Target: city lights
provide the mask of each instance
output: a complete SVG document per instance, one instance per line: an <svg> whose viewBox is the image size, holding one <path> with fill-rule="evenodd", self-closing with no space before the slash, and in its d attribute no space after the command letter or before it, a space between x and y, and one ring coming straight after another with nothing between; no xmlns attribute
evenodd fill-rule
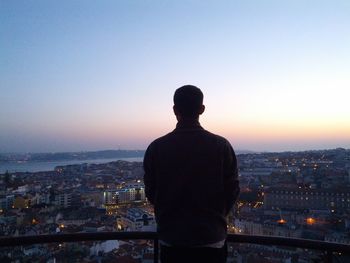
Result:
<svg viewBox="0 0 350 263"><path fill-rule="evenodd" d="M287 221L283 219L279 219L277 222L280 224L286 224L287 222Z"/></svg>
<svg viewBox="0 0 350 263"><path fill-rule="evenodd" d="M182 246L205 253L213 248L195 248L222 244L228 262L350 262L350 194L350 0L330 1L160 1L22 1L0 0L0 236L3 246L0 250L0 262L157 262L169 245L176 249ZM185 84L195 85L203 91L205 112L198 117L195 112L186 118L174 103L174 91ZM168 147L158 147L156 142L149 147L150 159L146 154L148 144L175 129L180 138L198 134L184 145L180 143L172 146L162 139ZM201 138L208 131L223 137L211 140L209 149ZM221 154L231 152L231 143L236 158L218 158ZM192 102L186 111L198 106L189 96L182 102ZM203 170L214 174L208 178ZM166 231L173 234L167 241ZM225 146L213 150L224 141Z"/></svg>
<svg viewBox="0 0 350 263"><path fill-rule="evenodd" d="M306 221L308 225L312 225L316 223L316 220L314 218L310 217L309 216L306 220Z"/></svg>

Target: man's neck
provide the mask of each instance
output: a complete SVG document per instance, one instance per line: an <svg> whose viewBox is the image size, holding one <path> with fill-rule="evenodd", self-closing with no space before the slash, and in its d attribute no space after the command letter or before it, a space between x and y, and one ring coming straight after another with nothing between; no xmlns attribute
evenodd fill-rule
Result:
<svg viewBox="0 0 350 263"><path fill-rule="evenodd" d="M181 118L178 122L176 126L178 128L185 128L196 127L200 127L199 119L198 118L192 119L194 118L188 119L190 118Z"/></svg>

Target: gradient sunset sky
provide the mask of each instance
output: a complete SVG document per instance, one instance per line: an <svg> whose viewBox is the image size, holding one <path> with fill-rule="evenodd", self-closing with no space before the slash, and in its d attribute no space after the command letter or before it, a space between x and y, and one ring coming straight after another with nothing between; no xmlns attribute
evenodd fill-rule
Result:
<svg viewBox="0 0 350 263"><path fill-rule="evenodd" d="M229 139L235 149L270 151L320 149L340 147L350 148L350 1L294 0L190 1L92 1L0 0L0 152L25 152L70 151L112 149L145 149L152 140L172 130L177 122L172 111L172 96L177 87L187 84L196 85L203 90L206 110L200 121L205 128Z"/></svg>

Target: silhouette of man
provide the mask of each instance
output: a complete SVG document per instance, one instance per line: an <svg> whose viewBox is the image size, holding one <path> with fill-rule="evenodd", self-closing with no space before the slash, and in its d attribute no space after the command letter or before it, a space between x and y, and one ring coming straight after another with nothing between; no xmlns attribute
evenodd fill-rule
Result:
<svg viewBox="0 0 350 263"><path fill-rule="evenodd" d="M154 208L161 247L161 263L182 262L226 262L227 252L226 242L227 230L227 224L226 217L231 209L239 194L239 187L236 156L229 142L224 138L209 132L202 128L199 122L199 117L205 110L203 103L203 94L199 88L191 85L187 85L176 89L174 96L174 103L173 110L178 121L175 130L153 141L147 149L144 159L144 179L146 196Z"/></svg>

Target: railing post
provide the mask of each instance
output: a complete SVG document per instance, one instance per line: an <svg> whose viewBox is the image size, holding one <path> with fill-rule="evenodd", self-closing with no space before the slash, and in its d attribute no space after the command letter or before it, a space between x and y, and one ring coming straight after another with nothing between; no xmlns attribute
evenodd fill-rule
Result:
<svg viewBox="0 0 350 263"><path fill-rule="evenodd" d="M332 263L333 261L333 251L327 250L326 253L326 262L328 263Z"/></svg>
<svg viewBox="0 0 350 263"><path fill-rule="evenodd" d="M159 253L159 243L158 238L155 238L154 241L154 263L158 263Z"/></svg>

